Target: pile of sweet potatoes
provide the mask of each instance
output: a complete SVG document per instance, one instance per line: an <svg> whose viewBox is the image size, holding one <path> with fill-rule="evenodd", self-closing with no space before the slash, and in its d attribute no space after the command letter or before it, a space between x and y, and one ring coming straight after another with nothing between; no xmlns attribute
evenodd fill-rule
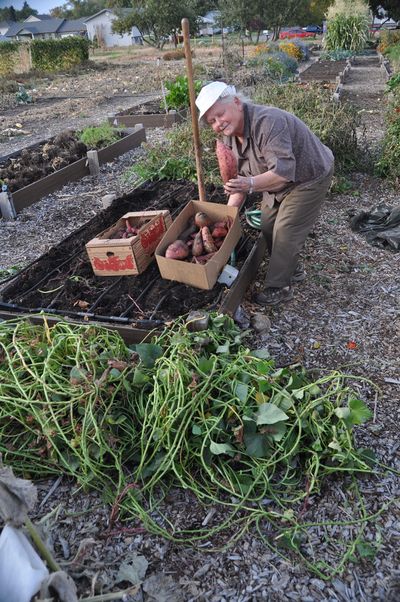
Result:
<svg viewBox="0 0 400 602"><path fill-rule="evenodd" d="M204 212L197 212L190 221L189 225L181 234L178 239L169 245L165 252L165 257L171 259L188 261L197 264L205 264L216 253L223 243L226 236L233 222L232 218L229 216L223 220L215 222Z"/></svg>
<svg viewBox="0 0 400 602"><path fill-rule="evenodd" d="M120 228L109 237L112 239L131 238L138 235L139 230L145 224L144 220L136 225L131 224L128 218L125 218Z"/></svg>

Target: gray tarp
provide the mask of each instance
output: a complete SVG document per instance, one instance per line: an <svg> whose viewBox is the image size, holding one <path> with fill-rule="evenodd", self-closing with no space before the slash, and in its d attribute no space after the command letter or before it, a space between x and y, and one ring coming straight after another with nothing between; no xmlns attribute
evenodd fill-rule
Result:
<svg viewBox="0 0 400 602"><path fill-rule="evenodd" d="M350 226L353 231L366 234L366 239L370 244L384 248L388 248L396 251L400 251L400 205L394 208L384 205L380 205L373 208L369 211L363 211L351 217Z"/></svg>

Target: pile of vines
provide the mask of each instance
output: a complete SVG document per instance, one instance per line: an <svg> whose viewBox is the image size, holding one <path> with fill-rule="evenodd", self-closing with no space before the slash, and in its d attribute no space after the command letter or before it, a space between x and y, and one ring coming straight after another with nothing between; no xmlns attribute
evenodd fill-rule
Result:
<svg viewBox="0 0 400 602"><path fill-rule="evenodd" d="M301 555L306 565L324 579L340 571L352 554L366 524L377 516L368 517L362 500L356 501L355 517L331 521L329 526L351 524L359 529L333 564L315 563L299 544L322 521L302 522L300 509L335 474L342 478L346 474L356 488L356 476L377 470L370 452L355 447L352 428L371 418L371 411L349 384L358 379L336 372L314 378L299 366L277 369L265 350L252 351L244 345L243 334L228 316L212 315L208 330L195 332L180 319L153 341L127 347L117 333L92 326L78 326L60 322L53 326L35 326L24 320L0 323L0 453L19 475L34 479L63 473L76 478L82 486L100 491L108 502L119 505L120 519L175 541L195 545L225 534L231 543L249 529L256 529L269 547L280 550L282 542ZM196 499L198 507L219 508L210 524L175 517L169 494L180 490Z"/></svg>

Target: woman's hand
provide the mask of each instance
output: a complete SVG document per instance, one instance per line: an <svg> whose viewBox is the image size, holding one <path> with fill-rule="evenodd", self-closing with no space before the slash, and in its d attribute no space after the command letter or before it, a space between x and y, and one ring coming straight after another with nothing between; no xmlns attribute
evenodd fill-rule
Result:
<svg viewBox="0 0 400 602"><path fill-rule="evenodd" d="M238 177L230 180L225 183L224 186L225 193L231 195L238 193L245 194L253 191L253 177L246 177L238 175Z"/></svg>

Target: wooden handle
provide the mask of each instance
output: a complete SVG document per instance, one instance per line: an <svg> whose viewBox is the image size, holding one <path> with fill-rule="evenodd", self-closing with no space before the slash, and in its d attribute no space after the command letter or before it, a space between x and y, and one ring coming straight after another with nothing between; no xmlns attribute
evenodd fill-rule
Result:
<svg viewBox="0 0 400 602"><path fill-rule="evenodd" d="M184 41L184 48L185 52L187 73L189 94L194 144L196 163L196 168L198 184L199 200L204 201L206 200L204 183L201 158L201 147L197 112L195 102L195 94L193 78L193 72L190 45L189 22L188 18L183 18L181 22Z"/></svg>

